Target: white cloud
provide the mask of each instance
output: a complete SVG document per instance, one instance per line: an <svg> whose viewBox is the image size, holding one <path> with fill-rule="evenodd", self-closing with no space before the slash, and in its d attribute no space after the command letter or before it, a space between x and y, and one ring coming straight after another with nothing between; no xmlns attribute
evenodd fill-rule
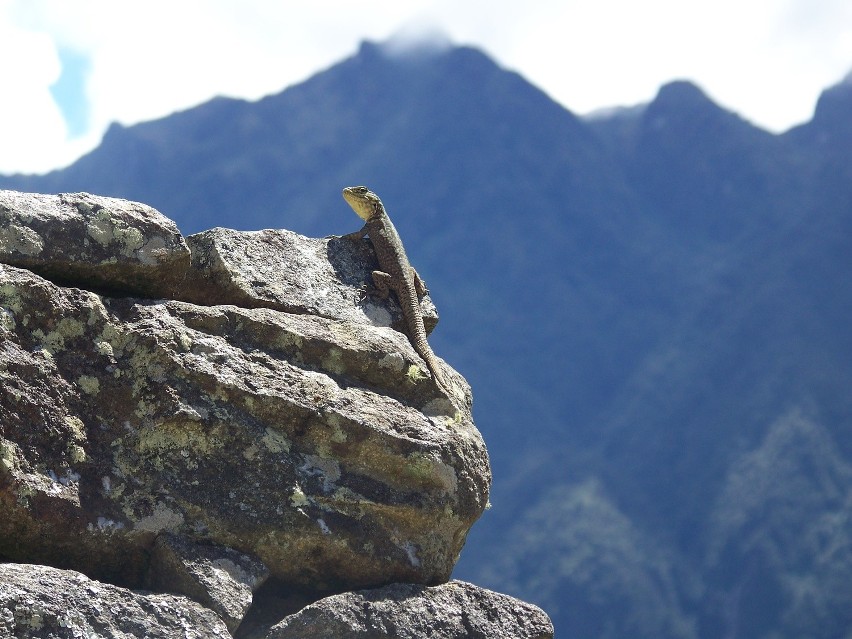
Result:
<svg viewBox="0 0 852 639"><path fill-rule="evenodd" d="M393 56L406 56L411 54L415 55L426 52L442 52L450 48L453 44L443 29L439 25L428 20L410 22L404 25L387 40L383 44L383 50Z"/></svg>
<svg viewBox="0 0 852 639"><path fill-rule="evenodd" d="M27 80L26 109L0 111L0 116L18 135L4 138L0 150L0 172L48 170L71 160L76 155L95 146L111 121L127 125L158 118L196 105L218 95L257 99L298 81L354 52L361 38L384 39L404 20L411 7L383 2L354 3L338 0L309 4L245 0L241 3L210 0L148 0L143 3L117 2L111 0L1 0L0 23L14 38L38 40L38 55L29 52L25 59L50 56L54 63L50 76L28 61L18 75ZM55 43L86 53L92 61L86 91L91 107L91 134L80 140L66 141L62 118L47 88L59 75ZM25 131L38 131L39 143L24 153Z"/></svg>
<svg viewBox="0 0 852 639"><path fill-rule="evenodd" d="M44 34L11 29L0 23L0 59L2 63L3 98L0 102L0 139L3 150L0 154L0 171L8 171L37 166L39 157L45 149L61 143L65 136L65 126L61 114L50 96L49 86L59 77L60 69L58 55L50 38Z"/></svg>
<svg viewBox="0 0 852 639"><path fill-rule="evenodd" d="M661 85L675 79L691 79L703 87L716 101L763 126L779 131L810 118L819 91L839 80L852 65L852 51L835 55L820 54L814 44L821 39L823 47L852 47L852 4L842 0L810 29L800 30L787 17L795 7L804 12L815 3L802 0L780 3L773 0L717 0L703 3L674 0L649 0L639 3L620 0L599 0L586 2L539 4L523 19L516 21L511 40L502 45L500 57L569 108L582 114L604 106L628 105L651 100Z"/></svg>
<svg viewBox="0 0 852 639"><path fill-rule="evenodd" d="M319 0L310 4L265 0L148 0L142 4L109 0L0 0L0 60L16 62L2 65L6 94L17 97L0 105L0 172L44 170L63 164L94 144L112 120L128 125L160 117L221 95L256 99L298 81L354 52L361 39L384 40L403 26L432 25L447 32L455 43L480 45L504 65L520 72L575 112L583 113L605 106L630 104L651 99L661 84L676 78L693 79L724 105L765 126L778 130L809 118L820 90L841 79L852 66L852 4L845 0L751 0L717 0L700 3L677 0L573 0L482 1L418 0L402 3L391 0ZM66 46L89 56L91 65L86 91L92 108L90 135L71 144L67 140L61 115L47 89L59 74L56 46Z"/></svg>

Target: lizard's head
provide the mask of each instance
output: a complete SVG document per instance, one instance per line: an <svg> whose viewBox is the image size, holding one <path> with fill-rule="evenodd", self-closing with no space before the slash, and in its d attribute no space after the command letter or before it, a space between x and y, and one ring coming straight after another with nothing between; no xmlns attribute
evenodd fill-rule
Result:
<svg viewBox="0 0 852 639"><path fill-rule="evenodd" d="M345 187L342 192L343 197L359 217L366 221L383 209L382 203L377 195L364 186Z"/></svg>

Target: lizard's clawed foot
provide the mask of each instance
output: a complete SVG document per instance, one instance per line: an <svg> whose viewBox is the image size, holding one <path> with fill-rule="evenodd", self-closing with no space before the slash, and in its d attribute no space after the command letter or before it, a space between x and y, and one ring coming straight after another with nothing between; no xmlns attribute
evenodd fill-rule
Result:
<svg viewBox="0 0 852 639"><path fill-rule="evenodd" d="M355 297L355 301L356 305L362 304L367 298L371 296L370 287L365 283L358 287L356 291Z"/></svg>

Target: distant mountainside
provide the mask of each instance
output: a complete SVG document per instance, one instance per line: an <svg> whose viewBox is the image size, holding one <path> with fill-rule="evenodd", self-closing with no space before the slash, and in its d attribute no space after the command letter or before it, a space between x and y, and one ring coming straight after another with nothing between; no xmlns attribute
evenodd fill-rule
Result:
<svg viewBox="0 0 852 639"><path fill-rule="evenodd" d="M443 317L431 340L436 351L467 377L474 388L476 418L491 452L495 476L492 507L472 532L455 575L533 601L548 610L561 637L750 638L839 637L852 633L852 235L852 84L845 82L824 92L812 121L781 135L769 134L719 107L688 81L670 83L647 105L583 121L477 50L462 47L418 57L389 56L381 45L365 43L356 55L284 92L253 103L222 98L161 120L108 131L100 147L68 168L42 176L0 176L0 188L48 192L83 190L147 202L176 220L185 234L218 225L242 229L283 227L311 235L342 234L360 226L339 195L342 185L367 184L381 195Z"/></svg>

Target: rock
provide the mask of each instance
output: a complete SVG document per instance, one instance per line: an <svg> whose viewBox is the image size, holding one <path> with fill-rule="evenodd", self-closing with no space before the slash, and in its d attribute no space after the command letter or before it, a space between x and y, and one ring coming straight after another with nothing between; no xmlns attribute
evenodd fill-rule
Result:
<svg viewBox="0 0 852 639"><path fill-rule="evenodd" d="M216 612L225 622L230 631L234 631L240 624L252 603L252 595L267 579L269 572L260 561L231 549L213 544L199 544L175 535L165 533L158 536L153 548L148 587L157 591L185 594Z"/></svg>
<svg viewBox="0 0 852 639"><path fill-rule="evenodd" d="M94 574L135 583L144 568L145 553L159 532L169 531L215 542L259 557L280 579L321 588L357 587L403 580L434 584L448 578L469 528L485 507L490 476L484 444L464 408L452 404L427 380L408 380L403 371L414 356L405 337L395 332L268 310L103 298L86 291L58 287L25 270L3 267L0 271L0 314L3 318L0 406L3 413L0 496L10 515L0 523L0 555L54 563L42 553L60 553L71 567L87 566Z"/></svg>
<svg viewBox="0 0 852 639"><path fill-rule="evenodd" d="M159 298L171 298L180 287L190 263L190 252L175 223L147 205L83 193L55 195L34 194L0 190L0 262L29 269L55 281L71 283L77 287Z"/></svg>
<svg viewBox="0 0 852 639"><path fill-rule="evenodd" d="M247 308L261 307L406 330L400 307L394 298L379 301L365 294L364 287L378 263L369 240L353 241L335 237L314 239L285 230L240 231L218 228L193 235L184 240L173 222L148 205L84 193L47 195L0 190L0 263L26 268L56 282L113 294L180 300L205 305L231 304ZM420 303L427 334L438 324L437 311L427 294Z"/></svg>
<svg viewBox="0 0 852 639"><path fill-rule="evenodd" d="M0 192L0 560L55 566L0 564L0 636L33 637L228 637L228 628L241 637L552 637L552 625L536 607L462 582L447 582L469 530L486 507L491 478L487 452L471 417L472 398L466 382L447 366L452 392L439 388L399 326L399 308L364 297L361 290L376 262L370 244L334 238L310 239L283 230L242 233L218 229L183 240L173 223L145 205L84 194L53 196ZM124 589L144 586L189 596L147 594ZM381 587L322 599L323 594Z"/></svg>
<svg viewBox="0 0 852 639"><path fill-rule="evenodd" d="M380 268L369 240L355 241L335 237L319 239L308 238L286 230L267 230L248 232L217 228L187 237L192 254L192 267L189 279L178 299L205 305L230 304L248 308L260 307L382 326L389 326L404 332L405 325L400 306L393 297L378 303L363 291L365 283L372 283L371 272ZM428 334L438 322L436 310L427 294L420 304Z"/></svg>
<svg viewBox="0 0 852 639"><path fill-rule="evenodd" d="M133 637L144 637L148 639L190 639L231 638L227 628L215 613L184 597L164 594L137 593L112 585L91 580L77 572L36 565L0 564L0 638L51 639L59 637L71 637L107 639L127 639Z"/></svg>
<svg viewBox="0 0 852 639"><path fill-rule="evenodd" d="M276 578L298 590L343 590L403 582L438 584L448 579L469 529L485 508L491 479L487 452L470 414L471 394L464 380L448 369L456 393L449 397L433 381L404 334L372 324L345 295L327 312L317 300L328 294L317 279L306 278L306 292L290 308L301 312L126 297L128 290L167 292L169 274L155 270L144 278L101 266L82 241L70 246L61 278L42 251L30 270L0 265L0 513L0 557L85 571L91 577L134 587L144 583L153 541L165 531L258 557ZM341 274L338 240L305 241L290 237L301 271ZM109 228L121 228L118 204L100 204L94 215ZM49 223L34 215L34 227L20 237L55 237ZM23 198L62 209L70 196ZM140 246L149 246L161 231L148 228ZM231 281L254 281L258 274L234 272ZM174 297L196 294L181 286ZM110 250L121 253L121 243L108 243ZM90 202L114 202L88 195Z"/></svg>
<svg viewBox="0 0 852 639"><path fill-rule="evenodd" d="M555 631L546 613L534 605L460 581L453 581L443 585L432 587L408 584L396 584L378 589L347 593L322 599L289 616L270 630L266 639L435 639L552 639Z"/></svg>

